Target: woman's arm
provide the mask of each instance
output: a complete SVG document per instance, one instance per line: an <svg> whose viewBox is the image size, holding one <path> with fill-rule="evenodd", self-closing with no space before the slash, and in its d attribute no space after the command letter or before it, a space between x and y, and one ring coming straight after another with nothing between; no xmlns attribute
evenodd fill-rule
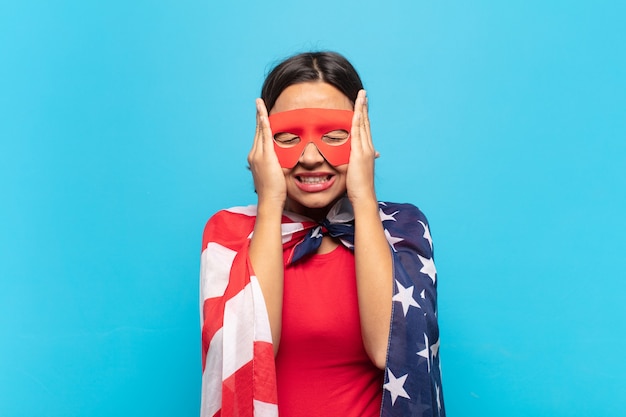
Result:
<svg viewBox="0 0 626 417"><path fill-rule="evenodd" d="M279 346L281 331L283 292L283 280L284 276L282 243L281 236L281 219L286 197L286 191L285 178L274 150L272 134L269 124L267 110L262 100L258 98L256 102L257 112L257 118L256 131L253 146L248 156L248 162L253 175L255 188L258 198L257 215L253 235L250 242L249 253L250 261L263 293L270 323L274 351L276 355Z"/></svg>
<svg viewBox="0 0 626 417"><path fill-rule="evenodd" d="M354 210L355 218L355 255L357 282L357 290L364 347L372 362L380 369L384 369L385 365L392 304L392 258L379 215L379 209L374 187L374 160L378 155L373 146L367 112L367 99L363 90L359 94L355 103L355 114L353 119L350 162L347 177L347 191Z"/></svg>

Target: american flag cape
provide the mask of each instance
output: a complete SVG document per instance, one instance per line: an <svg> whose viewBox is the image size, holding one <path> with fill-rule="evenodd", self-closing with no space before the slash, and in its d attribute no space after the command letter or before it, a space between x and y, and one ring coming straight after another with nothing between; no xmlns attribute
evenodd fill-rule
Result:
<svg viewBox="0 0 626 417"><path fill-rule="evenodd" d="M215 214L208 222L204 230L201 260L200 302L202 338L202 390L201 417L223 416L260 417L278 416L275 369L269 322L261 290L248 258L248 247L255 223L256 205L223 210ZM381 410L381 417L417 416L422 417L445 416L439 356L439 333L437 321L436 298L437 277L433 257L432 241L427 220L421 211L412 205L379 202L379 213L393 256L393 304ZM282 220L282 238L284 249L293 251L318 225L311 220L292 213L284 212ZM343 241L350 248L350 243Z"/></svg>

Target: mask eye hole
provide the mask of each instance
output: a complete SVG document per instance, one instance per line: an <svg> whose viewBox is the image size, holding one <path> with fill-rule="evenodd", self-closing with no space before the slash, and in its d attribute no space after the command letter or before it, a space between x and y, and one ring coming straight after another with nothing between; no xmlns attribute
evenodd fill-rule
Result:
<svg viewBox="0 0 626 417"><path fill-rule="evenodd" d="M345 144L349 138L349 133L345 130L340 129L338 130L334 130L326 133L322 136L322 140L326 143L332 146L337 146Z"/></svg>
<svg viewBox="0 0 626 417"><path fill-rule="evenodd" d="M281 132L274 135L274 140L280 147L287 148L292 147L296 145L301 141L300 137L294 134L286 132Z"/></svg>

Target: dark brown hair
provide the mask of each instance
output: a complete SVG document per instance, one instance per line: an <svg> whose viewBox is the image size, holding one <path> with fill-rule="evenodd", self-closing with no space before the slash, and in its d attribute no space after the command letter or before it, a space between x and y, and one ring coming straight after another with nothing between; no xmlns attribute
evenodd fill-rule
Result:
<svg viewBox="0 0 626 417"><path fill-rule="evenodd" d="M310 52L298 54L284 60L272 69L265 80L262 88L261 97L264 101L268 110L272 109L277 99L284 89L292 85L303 82L319 81L328 83L338 89L354 103L359 90L363 89L362 82L357 72L349 61L345 57L335 52L324 51L320 52Z"/></svg>

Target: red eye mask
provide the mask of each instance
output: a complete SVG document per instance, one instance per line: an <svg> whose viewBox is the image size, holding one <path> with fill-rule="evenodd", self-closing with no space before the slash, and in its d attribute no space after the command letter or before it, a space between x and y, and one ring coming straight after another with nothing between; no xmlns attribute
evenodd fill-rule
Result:
<svg viewBox="0 0 626 417"><path fill-rule="evenodd" d="M294 168L308 143L313 142L325 159L333 166L343 165L349 163L350 149L350 137L341 144L334 144L329 140L323 138L327 133L337 130L343 130L350 133L352 124L353 111L345 110L310 108L305 108L277 113L268 116L273 136L282 133L290 133L300 138L288 143L279 144L274 140L274 146L280 165L284 168Z"/></svg>

